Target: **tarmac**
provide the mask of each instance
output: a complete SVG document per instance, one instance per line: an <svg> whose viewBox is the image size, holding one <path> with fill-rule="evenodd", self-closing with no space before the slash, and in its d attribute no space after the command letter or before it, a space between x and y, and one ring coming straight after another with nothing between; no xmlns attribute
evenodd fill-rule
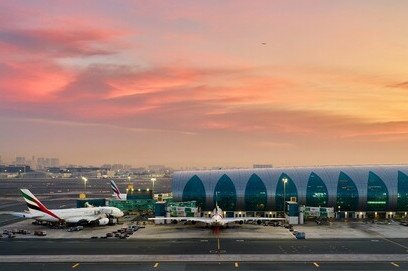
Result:
<svg viewBox="0 0 408 271"><path fill-rule="evenodd" d="M258 255L284 255L288 256L299 255L329 255L328 257L335 255L347 255L351 257L358 255L401 255L408 256L408 239L379 239L317 239L301 240L267 239L263 240L251 239L211 238L213 239L169 239L163 240L141 239L137 240L115 239L45 239L41 240L35 239L4 239L0 241L0 255L2 260L6 256L53 255L59 256L76 255L90 255L94 256L103 255L108 258L112 255L170 255L184 257L188 255L248 255L256 257Z"/></svg>
<svg viewBox="0 0 408 271"><path fill-rule="evenodd" d="M179 224L155 225L148 222L145 228L140 229L131 235L128 239L150 239L154 240L163 239L180 239L203 238L219 238L217 237L236 239L295 239L294 235L287 229L283 227L277 227L252 224L242 224L244 225L233 224L227 228L222 228L219 232L215 232L211 229L205 226L197 224L195 225L180 223ZM308 224L302 225L293 225L295 231L305 232L307 239L324 239L387 238L408 238L408 227L403 226L396 222L392 222L388 224L353 222L336 222L325 225L317 225L313 222L308 222ZM47 238L56 239L88 239L92 237L102 237L109 233L135 223L122 219L123 223L111 226L102 226L86 227L81 231L68 232L67 229L53 229L46 226L33 225L31 220L23 220L9 225L1 226L0 231L16 229L24 229L28 230L32 233L36 230L43 230L47 232ZM45 238L32 235L23 235L17 234L16 239L35 238Z"/></svg>
<svg viewBox="0 0 408 271"><path fill-rule="evenodd" d="M354 262L350 263L338 262L296 262L292 263L284 262L206 262L204 261L191 263L181 262L180 263L155 261L149 262L136 262L132 263L126 262L104 263L103 264L78 262L74 262L68 263L2 263L1 267L2 271L30 270L31 271L56 270L62 271L67 270L97 271L120 270L124 271L155 270L168 270L183 271L187 270L202 271L214 270L217 271L257 270L268 271L272 270L287 271L305 271L328 270L358 271L363 270L377 271L402 270L408 270L408 263L404 262Z"/></svg>
<svg viewBox="0 0 408 271"><path fill-rule="evenodd" d="M106 236L106 232L111 232L119 228L127 226L127 222L121 225L96 227L85 227L83 231L69 232L63 229L49 229L43 226L32 225L29 221L22 221L5 228L45 229L48 233L47 237L33 237L33 235L19 235L14 239L1 238L0 243L0 260L1 270L96 270L207 270L317 270L408 270L408 241L407 228L396 223L386 224L366 224L359 222L348 223L338 222L328 225L318 225L311 224L294 226L295 230L306 231L306 240L296 240L288 229L281 227L250 225L234 225L217 233L206 227L195 225L149 225L137 231L128 239L109 238L105 239L91 239L92 236ZM397 235L404 238L392 238Z"/></svg>

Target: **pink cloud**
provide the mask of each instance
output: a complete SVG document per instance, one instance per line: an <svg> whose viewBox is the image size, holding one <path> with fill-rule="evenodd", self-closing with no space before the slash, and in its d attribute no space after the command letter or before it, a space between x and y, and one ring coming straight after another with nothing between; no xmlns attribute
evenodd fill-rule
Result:
<svg viewBox="0 0 408 271"><path fill-rule="evenodd" d="M71 73L52 63L48 63L45 61L26 61L22 63L17 62L11 63L4 63L0 64L0 92L4 101L10 103L18 101L22 101L27 103L32 102L39 102L42 104L52 101L55 96L56 92L67 84L72 80L73 76Z"/></svg>
<svg viewBox="0 0 408 271"><path fill-rule="evenodd" d="M396 88L408 89L408 81L403 81L405 82L401 82L389 85L389 87Z"/></svg>
<svg viewBox="0 0 408 271"><path fill-rule="evenodd" d="M93 29L71 29L65 30L48 28L46 29L16 29L0 30L0 42L2 46L9 49L9 50L31 55L46 55L50 57L61 57L84 56L114 54L116 51L108 46L108 42L120 34L118 31L109 31L105 29L101 30Z"/></svg>

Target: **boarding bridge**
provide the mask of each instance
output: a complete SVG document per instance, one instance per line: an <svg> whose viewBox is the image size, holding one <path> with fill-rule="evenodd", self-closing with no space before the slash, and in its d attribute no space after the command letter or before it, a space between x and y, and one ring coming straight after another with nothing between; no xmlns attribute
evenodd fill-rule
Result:
<svg viewBox="0 0 408 271"><path fill-rule="evenodd" d="M305 206L303 211L305 219L306 218L312 218L310 217L317 218L334 218L335 216L334 208L332 207L315 207Z"/></svg>

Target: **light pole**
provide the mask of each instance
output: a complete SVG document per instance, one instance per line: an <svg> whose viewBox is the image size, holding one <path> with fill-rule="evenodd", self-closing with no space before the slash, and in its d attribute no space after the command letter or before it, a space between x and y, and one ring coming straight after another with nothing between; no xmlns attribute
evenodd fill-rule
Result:
<svg viewBox="0 0 408 271"><path fill-rule="evenodd" d="M155 181L158 179L154 178L151 178L152 184L152 192L154 195L154 189Z"/></svg>
<svg viewBox="0 0 408 271"><path fill-rule="evenodd" d="M285 213L285 209L286 193L285 188L286 184L288 181L288 180L286 177L282 179L283 183L283 189L284 187L283 191L284 189L283 194L283 210Z"/></svg>
<svg viewBox="0 0 408 271"><path fill-rule="evenodd" d="M341 206L339 205L338 207L339 219L341 219Z"/></svg>
<svg viewBox="0 0 408 271"><path fill-rule="evenodd" d="M82 176L81 178L84 182L84 192L86 195L86 184L88 180L86 177Z"/></svg>

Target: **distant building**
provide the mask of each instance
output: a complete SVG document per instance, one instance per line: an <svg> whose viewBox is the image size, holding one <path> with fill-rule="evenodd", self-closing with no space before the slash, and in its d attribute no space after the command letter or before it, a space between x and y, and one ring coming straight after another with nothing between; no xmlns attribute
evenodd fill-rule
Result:
<svg viewBox="0 0 408 271"><path fill-rule="evenodd" d="M143 167L139 167L137 168L132 168L131 170L133 174L141 175L146 174L147 174L147 170Z"/></svg>
<svg viewBox="0 0 408 271"><path fill-rule="evenodd" d="M27 165L22 166L12 165L7 166L3 165L0 165L0 173L25 173L30 172L32 171L30 167L31 166L25 166Z"/></svg>
<svg viewBox="0 0 408 271"><path fill-rule="evenodd" d="M41 157L37 158L37 169L42 170L49 168L55 167L59 167L59 159L57 158L44 158Z"/></svg>
<svg viewBox="0 0 408 271"><path fill-rule="evenodd" d="M149 165L148 167L148 171L151 173L164 173L168 170L167 169L164 165Z"/></svg>
<svg viewBox="0 0 408 271"><path fill-rule="evenodd" d="M118 170L123 170L124 168L123 164L115 164L111 165L111 170L120 171Z"/></svg>
<svg viewBox="0 0 408 271"><path fill-rule="evenodd" d="M14 162L15 165L20 166L27 165L27 161L26 161L25 157L16 157L15 161Z"/></svg>
<svg viewBox="0 0 408 271"><path fill-rule="evenodd" d="M113 167L112 166L111 164L103 164L101 167L102 169L109 170Z"/></svg>

